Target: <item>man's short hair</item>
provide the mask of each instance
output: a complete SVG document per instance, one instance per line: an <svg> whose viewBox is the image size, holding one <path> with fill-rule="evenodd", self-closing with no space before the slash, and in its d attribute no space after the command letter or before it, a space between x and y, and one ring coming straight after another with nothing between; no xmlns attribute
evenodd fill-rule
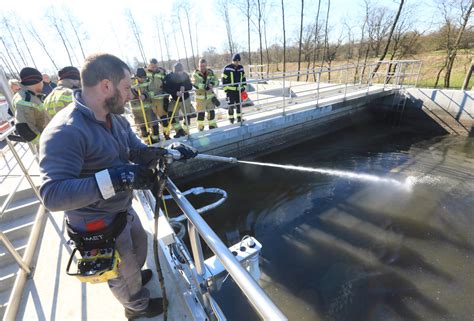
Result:
<svg viewBox="0 0 474 321"><path fill-rule="evenodd" d="M96 85L101 81L105 79L111 80L115 86L125 77L125 70L130 72L130 69L126 63L114 55L100 53L89 55L85 60L81 72L81 78L83 86L88 87L92 87Z"/></svg>
<svg viewBox="0 0 474 321"><path fill-rule="evenodd" d="M199 64L203 63L207 63L206 59L202 58L200 59L199 60Z"/></svg>
<svg viewBox="0 0 474 321"><path fill-rule="evenodd" d="M150 64L158 64L158 62L156 58L151 58L149 61Z"/></svg>

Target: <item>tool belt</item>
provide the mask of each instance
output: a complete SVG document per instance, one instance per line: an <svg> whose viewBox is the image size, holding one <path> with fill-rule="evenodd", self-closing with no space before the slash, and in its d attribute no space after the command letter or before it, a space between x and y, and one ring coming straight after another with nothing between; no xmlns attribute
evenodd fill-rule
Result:
<svg viewBox="0 0 474 321"><path fill-rule="evenodd" d="M115 242L118 236L120 235L127 223L127 212L123 212L118 214L116 219L107 227L103 230L91 232L83 232L79 233L73 230L70 225L66 222L68 234L74 244L74 248L71 254L66 270L66 274L77 277L82 282L97 283L101 283L118 277L118 266L121 260L118 252L115 248ZM77 260L77 267L76 272L71 272L71 265L78 251L81 255L81 258Z"/></svg>

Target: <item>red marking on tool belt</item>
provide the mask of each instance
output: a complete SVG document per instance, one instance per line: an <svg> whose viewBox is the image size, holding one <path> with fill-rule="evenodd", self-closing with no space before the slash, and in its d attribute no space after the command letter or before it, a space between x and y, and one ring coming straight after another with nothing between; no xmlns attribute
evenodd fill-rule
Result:
<svg viewBox="0 0 474 321"><path fill-rule="evenodd" d="M86 229L88 232L92 232L101 230L106 228L106 224L105 223L103 219L99 220L92 221L86 224Z"/></svg>

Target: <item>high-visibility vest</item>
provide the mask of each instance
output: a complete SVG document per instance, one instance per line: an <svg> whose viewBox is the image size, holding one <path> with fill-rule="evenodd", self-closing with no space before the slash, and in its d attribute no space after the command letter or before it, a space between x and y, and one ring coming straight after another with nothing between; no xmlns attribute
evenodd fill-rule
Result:
<svg viewBox="0 0 474 321"><path fill-rule="evenodd" d="M140 100L138 96L138 89L140 89L140 93L145 96L145 99L143 100L144 108L148 108L151 106L150 101L150 93L149 88L150 82L148 79L142 83L138 83L138 84L132 86L132 93L134 94L135 98L130 101L130 103L132 110L141 110L141 105Z"/></svg>
<svg viewBox="0 0 474 321"><path fill-rule="evenodd" d="M73 90L69 88L61 86L58 86L47 96L44 102L44 107L46 111L48 118L52 119L54 115L67 106L73 101Z"/></svg>
<svg viewBox="0 0 474 321"><path fill-rule="evenodd" d="M164 99L164 96L159 96L163 94L164 94L163 87L163 81L166 75L166 71L163 69L159 68L156 72L152 72L148 70L146 72L147 77L149 80L148 92L150 95L150 99L155 99L160 100Z"/></svg>
<svg viewBox="0 0 474 321"><path fill-rule="evenodd" d="M212 89L208 90L204 89L209 85L214 86L218 86L219 82L214 73L211 69L207 69L206 75L202 74L200 70L195 70L192 76L192 81L195 88L196 88L195 95L196 100L201 100L212 99L215 95Z"/></svg>

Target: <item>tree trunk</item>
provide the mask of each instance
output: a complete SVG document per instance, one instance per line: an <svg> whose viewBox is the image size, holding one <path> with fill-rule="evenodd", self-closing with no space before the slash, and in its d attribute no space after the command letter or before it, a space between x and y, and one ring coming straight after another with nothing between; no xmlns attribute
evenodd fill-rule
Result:
<svg viewBox="0 0 474 321"><path fill-rule="evenodd" d="M54 60L50 54L41 38L32 25L31 24L29 29L28 27L29 32L42 48L45 52L48 57L56 70L59 70Z"/></svg>
<svg viewBox="0 0 474 321"><path fill-rule="evenodd" d="M8 21L4 16L4 23L5 27L8 31L10 35L10 37L20 58L23 63L24 66L27 66L26 60L25 60L23 56L24 56L22 52L20 52L20 50L15 40L15 37L13 36L12 29L8 22Z"/></svg>
<svg viewBox="0 0 474 321"><path fill-rule="evenodd" d="M270 59L270 57L268 48L266 26L266 22L265 20L263 21L264 25L264 38L266 54L267 68L267 78L269 77Z"/></svg>
<svg viewBox="0 0 474 321"><path fill-rule="evenodd" d="M298 60L298 70L297 81L299 81L300 77L301 58L302 44L303 25L303 21L304 5L304 0L301 0L301 9L300 28L299 41Z"/></svg>
<svg viewBox="0 0 474 321"><path fill-rule="evenodd" d="M35 68L38 69L38 68L34 59L31 53L31 51L27 42L22 31L22 29L17 19L17 25L20 35L25 46L26 47L31 60Z"/></svg>
<svg viewBox="0 0 474 321"><path fill-rule="evenodd" d="M321 67L323 67L324 63L325 60L329 60L328 57L329 52L328 29L328 25L330 9L330 0L328 0L327 12L325 24L325 32L324 45L324 49L321 62ZM330 74L328 76L330 79Z"/></svg>
<svg viewBox="0 0 474 321"><path fill-rule="evenodd" d="M263 65L263 53L262 38L262 34L261 25L262 15L261 0L257 0L258 12L258 25L259 43L260 61L260 65Z"/></svg>
<svg viewBox="0 0 474 321"><path fill-rule="evenodd" d="M285 19L285 15L284 4L284 0L281 0L282 15L282 19L283 37L283 71L285 74L286 70L286 38ZM285 76L285 75L286 74L282 75Z"/></svg>
<svg viewBox="0 0 474 321"><path fill-rule="evenodd" d="M467 88L469 84L472 74L474 70L474 60L472 60L471 63L470 67L467 73L462 86L462 90L467 90Z"/></svg>
<svg viewBox="0 0 474 321"><path fill-rule="evenodd" d="M314 39L313 61L313 79L316 83L316 75L315 71L316 65L316 51L319 50L319 20L320 10L321 0L318 0L318 6L315 24Z"/></svg>
<svg viewBox="0 0 474 321"><path fill-rule="evenodd" d="M375 67L373 71L374 75L377 72L380 66L380 62L384 60L389 48L393 33L398 22L404 3L405 0L400 0L400 4L392 25L390 30L386 44L381 56L380 55L379 61Z"/></svg>
<svg viewBox="0 0 474 321"><path fill-rule="evenodd" d="M11 56L8 47L7 47L5 42L3 38L4 37L0 37L0 39L2 42L5 49L7 55L13 67L18 75L19 75L19 70L17 66Z"/></svg>
<svg viewBox="0 0 474 321"><path fill-rule="evenodd" d="M447 62L446 75L445 73L444 85L445 89L450 87L450 78L452 70L457 53L457 51L459 47L462 36L464 32L473 8L474 4L472 1L469 7L465 13L462 18L462 24L458 32L458 34L454 44L450 53L448 53Z"/></svg>
<svg viewBox="0 0 474 321"><path fill-rule="evenodd" d="M160 56L161 65L165 68L165 65L163 51L163 46L162 44L160 32L157 18L155 16L155 24L157 33L158 41Z"/></svg>
<svg viewBox="0 0 474 321"><path fill-rule="evenodd" d="M144 50L139 32L138 27L133 17L131 10L128 10L127 13L129 19L129 23L133 34L137 43L138 48L144 64L146 64L147 61L146 56Z"/></svg>
<svg viewBox="0 0 474 321"><path fill-rule="evenodd" d="M67 14L68 18L69 21L75 35L77 41L79 45L83 59L85 59L85 53L83 48L82 41L81 41L77 31L78 27L78 25L75 25L73 21L72 16L69 14Z"/></svg>
<svg viewBox="0 0 474 321"><path fill-rule="evenodd" d="M176 32L177 31L173 30L173 35L174 39L177 52L178 60L179 61L181 60L179 52L179 47L176 36Z"/></svg>
<svg viewBox="0 0 474 321"><path fill-rule="evenodd" d="M251 56L251 41L250 16L250 0L247 0L247 31L248 49L248 53L249 65L253 64L252 63Z"/></svg>
<svg viewBox="0 0 474 321"><path fill-rule="evenodd" d="M192 31L190 25L189 13L188 10L185 10L185 12L187 20L188 27L190 39L190 43L191 47L192 55L194 69L197 69L195 57L193 44L192 35Z"/></svg>
<svg viewBox="0 0 474 321"><path fill-rule="evenodd" d="M180 17L178 12L177 16L180 29L182 37L184 50L185 51L185 55L186 63L188 71L192 70L190 68L188 56L187 52L187 48L186 46L184 33L181 22Z"/></svg>
<svg viewBox="0 0 474 321"><path fill-rule="evenodd" d="M15 73L12 67L9 63L7 59L2 55L0 57L3 62L3 63L8 70L10 76L17 77L19 72Z"/></svg>
<svg viewBox="0 0 474 321"><path fill-rule="evenodd" d="M170 48L169 45L167 36L164 30L163 19L160 19L162 35L163 35L163 39L166 50L168 66L168 69L171 70L171 60L169 48Z"/></svg>

